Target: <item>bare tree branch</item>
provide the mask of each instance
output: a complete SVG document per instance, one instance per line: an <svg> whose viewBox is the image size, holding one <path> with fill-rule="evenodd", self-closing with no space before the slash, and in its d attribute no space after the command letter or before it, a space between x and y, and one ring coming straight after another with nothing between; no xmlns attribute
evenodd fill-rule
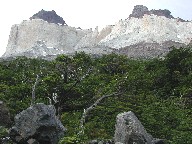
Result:
<svg viewBox="0 0 192 144"><path fill-rule="evenodd" d="M34 105L35 99L35 93L36 85L38 84L39 76L40 75L37 75L36 80L32 88L32 93L31 106Z"/></svg>
<svg viewBox="0 0 192 144"><path fill-rule="evenodd" d="M86 109L85 108L81 118L80 123L80 132L79 130L78 135L85 133L84 132L84 126L85 120L89 112L97 106L100 102L101 101L106 98L113 96L116 96L121 94L123 93L111 93L113 94L105 95L101 96L96 102Z"/></svg>

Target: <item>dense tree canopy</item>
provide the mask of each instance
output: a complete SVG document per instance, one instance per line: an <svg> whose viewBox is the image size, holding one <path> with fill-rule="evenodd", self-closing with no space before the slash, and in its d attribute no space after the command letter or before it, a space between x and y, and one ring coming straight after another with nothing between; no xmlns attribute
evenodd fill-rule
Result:
<svg viewBox="0 0 192 144"><path fill-rule="evenodd" d="M40 59L32 59L24 57L19 57L12 61L0 61L0 100L3 100L8 106L10 110L12 118L18 113L29 106L31 102L32 88L36 80L37 74L39 77L35 92L36 98L35 103L42 102L48 104L51 102L55 106L64 126L68 128L67 137L62 140L73 143L79 138L77 135L79 124L83 111L103 95L114 93L122 93L119 95L105 99L93 110L89 114L85 122L85 133L79 140L84 141L97 138L104 139L111 139L114 134L116 116L118 113L131 110L135 113L147 130L150 133L155 137L166 139L168 143L181 143L190 144L192 140L191 130L192 126L192 54L191 48L181 48L179 49L174 49L165 56L164 59L134 60L126 57L114 54L104 55L100 57L92 57L84 53L77 53L73 56L60 55L54 61L48 61Z"/></svg>

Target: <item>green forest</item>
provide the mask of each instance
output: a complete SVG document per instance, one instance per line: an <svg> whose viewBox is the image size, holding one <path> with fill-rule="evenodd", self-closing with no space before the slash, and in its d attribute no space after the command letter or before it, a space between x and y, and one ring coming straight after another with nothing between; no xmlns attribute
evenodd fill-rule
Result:
<svg viewBox="0 0 192 144"><path fill-rule="evenodd" d="M192 140L192 51L192 47L187 47L178 49L174 48L164 57L151 59L131 59L121 55L113 54L98 56L93 56L83 53L85 52L77 53L74 56L60 55L55 59L51 61L40 59L33 59L25 57L18 57L12 60L4 60L0 61L0 100L4 101L9 109L13 121L15 115L30 106L32 96L32 88L38 76L38 83L35 90L35 103L42 103L49 104L50 102L55 105L58 114L62 123L67 129L64 138L60 140L60 144L69 143L83 143L90 140L97 139L107 140L113 138L115 129L116 117L118 113L130 111L134 112L146 129L153 137L165 139L166 143L175 144L191 144ZM98 99L105 95L113 95L104 99L90 112L86 118L84 126L84 134L78 135L80 128L80 120L84 110L94 103ZM6 128L0 128L0 138L6 135Z"/></svg>

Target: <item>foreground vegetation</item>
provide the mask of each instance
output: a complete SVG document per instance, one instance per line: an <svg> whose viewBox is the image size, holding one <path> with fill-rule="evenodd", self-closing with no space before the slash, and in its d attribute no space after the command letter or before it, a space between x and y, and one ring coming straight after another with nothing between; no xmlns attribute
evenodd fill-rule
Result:
<svg viewBox="0 0 192 144"><path fill-rule="evenodd" d="M164 59L136 60L130 59L124 56L120 56L115 54L106 55L94 58L84 53L78 53L73 56L60 55L53 61L48 61L40 59L30 59L23 56L11 61L4 61L0 62L0 99L6 103L11 113L12 119L18 113L30 106L32 92L32 88L36 80L38 81L35 91L36 103L42 102L48 104L50 102L56 106L58 115L59 115L63 124L68 130L65 136L60 143L81 143L93 139L112 139L114 134L116 115L123 112L132 110L137 116L149 133L158 138L166 139L167 143L176 144L190 144L192 141L192 63L192 53L191 48L183 48L179 49L173 49ZM103 95L113 94L111 93L117 93L120 95L112 96L102 100L86 117L84 127L84 134L78 135L80 123L83 111L91 105ZM4 136L0 132L0 137Z"/></svg>

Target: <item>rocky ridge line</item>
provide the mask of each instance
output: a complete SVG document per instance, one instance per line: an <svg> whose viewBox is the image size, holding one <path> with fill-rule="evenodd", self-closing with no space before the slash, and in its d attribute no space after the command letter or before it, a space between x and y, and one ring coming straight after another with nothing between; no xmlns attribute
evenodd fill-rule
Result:
<svg viewBox="0 0 192 144"><path fill-rule="evenodd" d="M104 54L108 54L112 52L116 52L120 54L124 54L130 57L137 58L143 57L148 58L156 57L160 55L163 55L169 51L169 47L173 45L176 46L187 45L191 42L192 38L192 22L185 22L178 19L173 18L173 17L168 10L151 10L149 11L147 7L143 6L135 6L133 11L129 18L125 20L121 20L114 25L106 26L103 30L99 31L97 26L95 30L89 29L85 30L64 25L65 26L58 25L58 21L54 22L54 16L50 18L50 23L42 19L36 18L28 21L24 21L20 24L12 27L7 47L6 52L3 57L23 56L34 57L44 57L52 55L65 54L73 54L77 52L83 51L89 54L100 55ZM57 12L52 11L53 14Z"/></svg>

